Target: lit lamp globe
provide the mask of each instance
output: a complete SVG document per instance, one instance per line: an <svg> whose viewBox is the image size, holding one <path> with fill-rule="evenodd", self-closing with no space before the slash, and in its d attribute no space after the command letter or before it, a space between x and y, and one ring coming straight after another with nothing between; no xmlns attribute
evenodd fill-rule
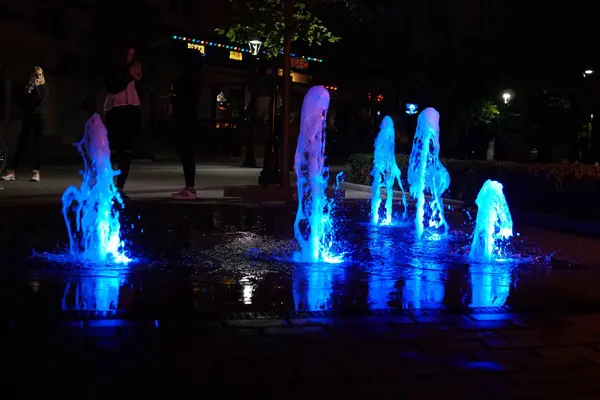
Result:
<svg viewBox="0 0 600 400"><path fill-rule="evenodd" d="M253 56L257 56L258 55L263 42L257 38L252 38L254 39L249 40L250 52Z"/></svg>
<svg viewBox="0 0 600 400"><path fill-rule="evenodd" d="M514 96L514 92L511 90L506 90L502 92L502 97L504 104L508 104L513 100Z"/></svg>

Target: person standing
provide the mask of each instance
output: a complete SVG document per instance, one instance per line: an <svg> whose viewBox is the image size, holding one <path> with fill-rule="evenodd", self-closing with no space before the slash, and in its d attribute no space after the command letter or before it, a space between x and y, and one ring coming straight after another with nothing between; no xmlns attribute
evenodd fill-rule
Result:
<svg viewBox="0 0 600 400"><path fill-rule="evenodd" d="M139 91L139 85L142 78L142 65L136 58L136 52L135 48L129 48L126 56L113 71L107 82L107 93L104 105L104 110L109 142L113 164L118 160L118 168L121 174L116 177L116 187L124 199L129 199L123 192L130 171L132 159L132 153L136 138L141 130L141 115Z"/></svg>
<svg viewBox="0 0 600 400"><path fill-rule="evenodd" d="M33 159L33 171L30 181L35 182L40 182L40 173L42 161L43 145L43 136L45 125L46 107L46 103L48 92L43 69L36 65L33 69L30 79L25 89L25 95L23 105L23 121L22 128L20 133L14 158L10 164L10 168L7 172L1 179L5 181L13 181L17 179L17 172L20 164L24 156L32 135L33 143L32 147Z"/></svg>
<svg viewBox="0 0 600 400"><path fill-rule="evenodd" d="M196 167L195 156L195 138L197 122L196 107L199 100L199 94L197 76L197 72L194 67L195 63L189 63L184 66L183 73L175 82L172 86L171 95L172 116L174 124L176 147L179 158L182 165L184 174L185 186L182 190L172 195L172 198L178 200L193 200L197 199L197 194L195 184Z"/></svg>

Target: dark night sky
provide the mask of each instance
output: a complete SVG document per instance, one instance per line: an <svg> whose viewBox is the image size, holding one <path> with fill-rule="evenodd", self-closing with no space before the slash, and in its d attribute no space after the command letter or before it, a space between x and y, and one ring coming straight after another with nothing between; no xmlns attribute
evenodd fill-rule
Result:
<svg viewBox="0 0 600 400"><path fill-rule="evenodd" d="M596 65L595 18L590 7L574 6L571 2L531 0L524 1L506 0L461 0L457 1L437 0L409 1L389 1L384 13L359 30L337 25L344 37L343 42L330 49L322 49L331 59L344 61L335 65L335 75L354 81L357 77L350 66L354 65L362 76L385 76L397 82L405 80L414 81L414 75L420 75L422 80L429 82L454 80L471 82L475 85L492 87L513 82L531 82L538 81L563 83L579 77L582 70ZM337 23L331 21L335 29Z"/></svg>

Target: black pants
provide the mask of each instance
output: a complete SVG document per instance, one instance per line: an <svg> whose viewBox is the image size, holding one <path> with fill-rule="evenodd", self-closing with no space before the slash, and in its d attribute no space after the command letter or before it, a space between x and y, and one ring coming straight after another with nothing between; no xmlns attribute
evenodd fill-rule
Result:
<svg viewBox="0 0 600 400"><path fill-rule="evenodd" d="M43 148L43 134L45 126L45 118L24 118L22 128L19 137L15 154L11 169L16 172L28 148L31 136L33 136L32 150L33 156L33 169L38 171L41 169Z"/></svg>
<svg viewBox="0 0 600 400"><path fill-rule="evenodd" d="M106 114L106 123L110 149L111 149L111 162L113 165L117 164L121 174L117 176L116 187L123 189L127 180L130 171L132 159L132 152L136 138L141 130L141 112L139 107L135 106L120 106L109 110Z"/></svg>
<svg viewBox="0 0 600 400"><path fill-rule="evenodd" d="M194 118L175 118L175 133L176 147L181 164L184 172L185 186L189 188L195 186L195 176L196 172L194 140L196 122Z"/></svg>

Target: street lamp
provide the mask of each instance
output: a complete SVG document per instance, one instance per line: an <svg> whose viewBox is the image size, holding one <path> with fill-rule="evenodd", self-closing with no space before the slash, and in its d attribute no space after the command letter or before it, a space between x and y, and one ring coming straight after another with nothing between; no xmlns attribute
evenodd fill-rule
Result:
<svg viewBox="0 0 600 400"><path fill-rule="evenodd" d="M250 51L253 56L257 56L258 55L263 42L257 38L252 38L254 39L249 40Z"/></svg>
<svg viewBox="0 0 600 400"><path fill-rule="evenodd" d="M257 61L260 49L263 42L257 38L251 38L248 42L250 48L250 52L252 56L252 72L250 92L250 99L247 110L248 126L245 160L244 161L243 166L252 168L256 167L256 160L254 152L254 128L256 109L255 111L256 99Z"/></svg>
<svg viewBox="0 0 600 400"><path fill-rule="evenodd" d="M510 101L512 97L512 95L508 92L504 92L502 95L503 101L504 99L504 104L508 104Z"/></svg>
<svg viewBox="0 0 600 400"><path fill-rule="evenodd" d="M588 69L583 72L583 77L586 77L593 74L595 72L591 69Z"/></svg>

